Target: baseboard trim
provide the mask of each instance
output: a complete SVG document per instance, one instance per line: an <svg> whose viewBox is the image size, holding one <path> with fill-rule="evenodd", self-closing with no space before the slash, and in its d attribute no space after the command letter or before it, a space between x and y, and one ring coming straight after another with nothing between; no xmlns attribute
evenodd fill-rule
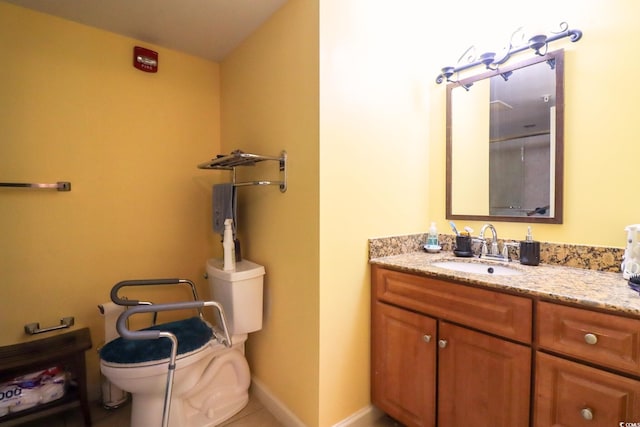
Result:
<svg viewBox="0 0 640 427"><path fill-rule="evenodd" d="M306 427L304 423L277 398L270 391L260 380L252 377L251 392L253 396L257 398L268 411L286 427ZM370 404L331 427L368 427L375 423L375 421L382 417L384 413L374 406Z"/></svg>
<svg viewBox="0 0 640 427"><path fill-rule="evenodd" d="M286 427L306 427L304 423L277 398L270 391L264 384L255 378L252 377L251 391L252 395L256 397L268 411Z"/></svg>
<svg viewBox="0 0 640 427"><path fill-rule="evenodd" d="M369 427L375 423L376 421L384 415L384 413L373 405L369 405L356 412L350 416L334 425L331 427Z"/></svg>

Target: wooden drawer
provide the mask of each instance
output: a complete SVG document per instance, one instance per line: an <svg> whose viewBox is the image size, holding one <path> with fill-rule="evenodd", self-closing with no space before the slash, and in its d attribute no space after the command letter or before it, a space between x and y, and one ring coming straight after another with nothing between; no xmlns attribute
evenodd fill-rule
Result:
<svg viewBox="0 0 640 427"><path fill-rule="evenodd" d="M603 371L542 353L536 352L536 375L534 409L534 427L577 427L581 426L610 427L640 421L640 381L635 380Z"/></svg>
<svg viewBox="0 0 640 427"><path fill-rule="evenodd" d="M546 302L539 302L537 310L537 340L540 347L607 367L638 375L640 375L640 320L634 319Z"/></svg>
<svg viewBox="0 0 640 427"><path fill-rule="evenodd" d="M377 299L442 319L458 323L490 333L526 343L530 343L532 338L532 303L530 299L438 280L385 269L374 265L372 271L375 287L374 292Z"/></svg>

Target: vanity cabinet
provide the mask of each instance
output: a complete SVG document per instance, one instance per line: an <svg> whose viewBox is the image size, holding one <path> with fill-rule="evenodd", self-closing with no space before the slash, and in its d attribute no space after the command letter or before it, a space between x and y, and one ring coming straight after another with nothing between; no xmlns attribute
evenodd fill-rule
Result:
<svg viewBox="0 0 640 427"><path fill-rule="evenodd" d="M530 299L385 269L374 265L372 270L372 400L374 404L394 418L408 426L433 426L452 427L467 425L493 427L528 426L530 416L532 303Z"/></svg>
<svg viewBox="0 0 640 427"><path fill-rule="evenodd" d="M640 381L634 378L640 376L640 320L546 302L539 302L536 315L538 351L536 355L536 373L534 427L554 426L565 427L592 426L596 427L615 426L625 423L640 423Z"/></svg>
<svg viewBox="0 0 640 427"><path fill-rule="evenodd" d="M640 424L640 319L542 299L534 296L521 296L393 270L374 264L372 268L372 379L372 402L395 419L409 427L457 427L461 426L512 427L605 427Z"/></svg>

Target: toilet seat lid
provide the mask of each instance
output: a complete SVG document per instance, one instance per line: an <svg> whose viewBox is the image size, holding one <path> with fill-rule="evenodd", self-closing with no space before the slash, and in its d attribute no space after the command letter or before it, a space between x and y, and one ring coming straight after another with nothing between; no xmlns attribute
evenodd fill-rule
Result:
<svg viewBox="0 0 640 427"><path fill-rule="evenodd" d="M170 358L171 346L171 340L164 338L141 340L130 340L120 337L106 344L100 351L100 358L107 362L121 364L131 364L162 360ZM211 341L213 334L212 328L197 316L192 318L156 325L143 330L156 330L173 333L176 337L178 344L177 355L195 351L205 346Z"/></svg>

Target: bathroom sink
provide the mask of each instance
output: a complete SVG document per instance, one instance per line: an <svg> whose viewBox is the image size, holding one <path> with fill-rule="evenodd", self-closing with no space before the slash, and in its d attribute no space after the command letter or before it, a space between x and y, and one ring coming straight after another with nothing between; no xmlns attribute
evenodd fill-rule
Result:
<svg viewBox="0 0 640 427"><path fill-rule="evenodd" d="M488 263L482 263L454 261L443 261L441 262L435 262L431 264L432 266L446 269L466 273L496 275L519 275L524 274L520 271L500 264Z"/></svg>

